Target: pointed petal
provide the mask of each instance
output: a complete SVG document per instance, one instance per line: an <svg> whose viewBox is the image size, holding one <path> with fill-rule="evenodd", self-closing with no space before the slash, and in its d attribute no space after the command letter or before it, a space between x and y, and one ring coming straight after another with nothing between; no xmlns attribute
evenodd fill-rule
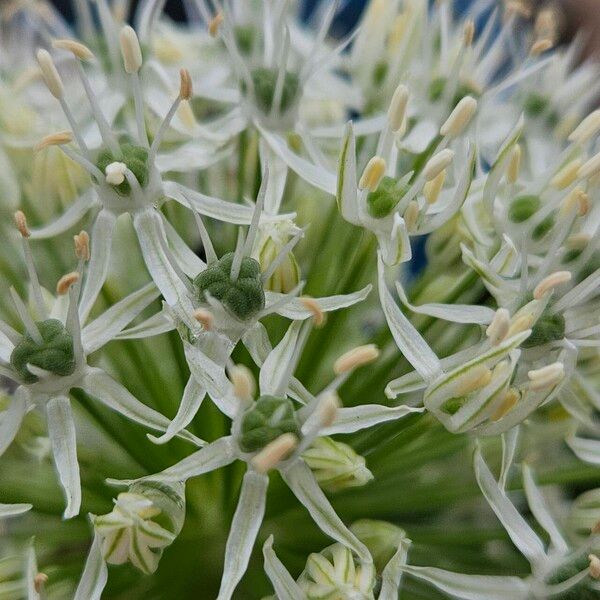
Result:
<svg viewBox="0 0 600 600"><path fill-rule="evenodd" d="M287 178L288 169L286 163L279 158L261 138L259 145L261 164L263 168L263 173L268 170L269 176L268 183L264 203L264 211L269 214L274 215L279 213Z"/></svg>
<svg viewBox="0 0 600 600"><path fill-rule="evenodd" d="M27 600L40 600L40 595L36 589L35 579L38 573L38 568L34 545L34 540L32 537L26 551L26 565L25 569L27 592Z"/></svg>
<svg viewBox="0 0 600 600"><path fill-rule="evenodd" d="M97 350L113 339L129 323L152 302L160 296L160 292L152 282L134 292L113 305L92 322L85 326L82 332L84 350L87 356Z"/></svg>
<svg viewBox="0 0 600 600"><path fill-rule="evenodd" d="M267 489L269 480L267 475L248 471L244 476L240 495L231 526L226 546L223 572L220 589L217 600L230 600L237 585L243 576L247 568L255 541L264 516Z"/></svg>
<svg viewBox="0 0 600 600"><path fill-rule="evenodd" d="M206 264L197 255L187 244L164 216L162 217L163 223L170 249L175 259L183 271L190 279L194 279L198 274L206 268Z"/></svg>
<svg viewBox="0 0 600 600"><path fill-rule="evenodd" d="M107 582L108 576L107 566L102 556L101 547L102 541L99 535L95 533L85 565L83 573L79 583L73 600L100 600L102 593Z"/></svg>
<svg viewBox="0 0 600 600"><path fill-rule="evenodd" d="M153 429L166 432L170 423L169 419L139 401L124 387L113 379L101 369L89 367L85 375L83 389L88 393L110 408L131 420ZM176 435L201 447L205 443L186 431L182 431Z"/></svg>
<svg viewBox="0 0 600 600"><path fill-rule="evenodd" d="M50 399L47 404L46 409L49 436L55 464L61 484L65 493L67 504L63 517L67 519L79 514L81 502L81 486L77 456L75 427L69 397L59 396Z"/></svg>
<svg viewBox="0 0 600 600"><path fill-rule="evenodd" d="M395 303L386 285L384 267L382 257L378 256L378 285L381 305L391 332L400 351L426 381L432 381L441 371L441 364L437 356Z"/></svg>
<svg viewBox="0 0 600 600"><path fill-rule="evenodd" d="M26 393L22 387L23 392L18 392L11 398L9 406L0 413L0 456L3 454L13 441L19 430L24 417L27 412L27 408Z"/></svg>
<svg viewBox="0 0 600 600"><path fill-rule="evenodd" d="M393 224L391 232L387 230L375 231L383 261L387 266L392 266L409 261L412 257L412 250L409 236L404 219L397 213L393 217Z"/></svg>
<svg viewBox="0 0 600 600"><path fill-rule="evenodd" d="M30 504L0 504L0 519L20 515L32 509L34 507Z"/></svg>
<svg viewBox="0 0 600 600"><path fill-rule="evenodd" d="M306 596L276 555L273 549L273 537L271 534L263 546L264 566L265 571L271 582L277 598L293 600L306 600Z"/></svg>
<svg viewBox="0 0 600 600"><path fill-rule="evenodd" d="M518 442L520 430L520 426L517 426L502 434L502 463L499 484L503 491L505 490L511 466L513 464Z"/></svg>
<svg viewBox="0 0 600 600"><path fill-rule="evenodd" d="M97 205L97 201L95 198L95 191L89 190L71 204L63 214L54 221L49 224L37 229L31 229L31 239L47 239L64 233L77 224L93 206Z"/></svg>
<svg viewBox="0 0 600 600"><path fill-rule="evenodd" d="M325 428L320 431L320 435L327 436L337 434L348 434L383 423L402 418L410 414L417 413L422 413L425 409L422 407L413 407L404 405L395 407L390 407L374 404L372 405L365 405L348 408L342 408L338 409L334 423L330 426Z"/></svg>
<svg viewBox="0 0 600 600"><path fill-rule="evenodd" d="M356 225L360 224L360 215L358 205L359 200L358 195L358 186L356 156L356 145L352 122L350 122L346 125L338 167L338 175L336 195L336 201L339 209L344 219Z"/></svg>
<svg viewBox="0 0 600 600"><path fill-rule="evenodd" d="M311 469L301 460L297 460L294 464L281 472L282 477L296 497L306 508L315 522L324 533L354 551L363 561L371 563L372 559L368 550L344 524L336 513L326 496L317 483Z"/></svg>
<svg viewBox="0 0 600 600"><path fill-rule="evenodd" d="M382 583L379 595L377 600L397 600L404 566L406 565L408 550L411 543L411 539L403 538L397 550L384 569L382 575Z"/></svg>
<svg viewBox="0 0 600 600"><path fill-rule="evenodd" d="M158 335L171 331L175 329L175 324L169 313L164 309L139 324L124 330L120 333L114 336L114 339L141 339Z"/></svg>
<svg viewBox="0 0 600 600"><path fill-rule="evenodd" d="M583 438L575 436L571 436L565 440L571 449L580 460L591 464L600 466L600 441L591 439Z"/></svg>

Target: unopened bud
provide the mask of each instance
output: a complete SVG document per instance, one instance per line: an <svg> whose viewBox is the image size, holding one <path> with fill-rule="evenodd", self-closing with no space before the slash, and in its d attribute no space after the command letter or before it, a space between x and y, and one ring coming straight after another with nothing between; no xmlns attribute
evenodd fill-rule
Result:
<svg viewBox="0 0 600 600"><path fill-rule="evenodd" d="M369 344L354 348L341 356L335 361L333 369L335 374L338 375L349 372L357 368L375 361L379 357L380 351L374 344Z"/></svg>
<svg viewBox="0 0 600 600"><path fill-rule="evenodd" d="M460 100L446 121L442 126L440 130L441 135L451 137L455 137L461 134L471 121L477 109L477 102L472 96L466 96Z"/></svg>
<svg viewBox="0 0 600 600"><path fill-rule="evenodd" d="M62 276L59 280L56 287L56 294L62 296L67 294L72 285L74 285L80 278L80 274L77 272L72 272Z"/></svg>
<svg viewBox="0 0 600 600"><path fill-rule="evenodd" d="M64 39L53 40L52 44L54 48L63 49L71 52L74 56L83 61L89 61L93 59L94 55L88 47L81 43L73 40Z"/></svg>
<svg viewBox="0 0 600 600"><path fill-rule="evenodd" d="M138 72L142 65L142 54L139 40L135 31L132 27L126 25L121 30L119 38L125 71L130 74Z"/></svg>
<svg viewBox="0 0 600 600"><path fill-rule="evenodd" d="M50 92L55 98L60 99L63 97L64 89L62 81L53 61L51 56L47 50L39 49L37 52L37 60L45 83Z"/></svg>
<svg viewBox="0 0 600 600"><path fill-rule="evenodd" d="M426 180L430 181L434 179L451 164L455 154L451 149L444 149L429 160L424 169L423 174Z"/></svg>
<svg viewBox="0 0 600 600"><path fill-rule="evenodd" d="M285 433L278 437L267 445L250 460L251 464L258 473L266 473L276 466L293 452L298 445L298 439L293 433Z"/></svg>
<svg viewBox="0 0 600 600"><path fill-rule="evenodd" d="M365 168L359 182L359 188L362 190L366 189L371 192L376 191L382 178L384 177L386 168L386 163L384 159L378 156L374 156L369 162Z"/></svg>

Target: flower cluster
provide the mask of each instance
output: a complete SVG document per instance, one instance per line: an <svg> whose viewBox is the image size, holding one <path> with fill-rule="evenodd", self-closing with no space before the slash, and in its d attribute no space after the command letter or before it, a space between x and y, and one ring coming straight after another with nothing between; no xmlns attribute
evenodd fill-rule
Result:
<svg viewBox="0 0 600 600"><path fill-rule="evenodd" d="M200 0L185 2L186 22L178 25L165 16L161 0L143 0L132 15L127 0L73 0L74 25L67 24L45 0L13 0L0 5L0 173L3 289L0 294L0 517L9 519L0 553L0 596L59 599L179 597L258 598L273 592L278 600L365 600L428 597L432 589L462 600L592 599L600 593L600 111L594 110L600 66L581 58L582 41L557 49L561 17L554 6L535 12L527 1L476 0L461 12L452 0L372 0L350 32L340 34L340 17L349 7L338 0L318 3L306 25L300 1ZM580 484L578 499L569 499L569 483Z"/></svg>

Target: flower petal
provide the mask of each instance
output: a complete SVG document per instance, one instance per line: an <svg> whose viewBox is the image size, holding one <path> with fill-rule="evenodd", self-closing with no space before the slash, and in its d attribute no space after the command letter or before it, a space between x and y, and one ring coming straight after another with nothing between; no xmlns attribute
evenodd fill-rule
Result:
<svg viewBox="0 0 600 600"><path fill-rule="evenodd" d="M266 541L263 546L264 566L265 571L271 582L277 598L293 600L306 600L306 596L279 559L273 549L273 536L271 535Z"/></svg>
<svg viewBox="0 0 600 600"><path fill-rule="evenodd" d="M139 324L124 330L120 333L114 336L114 339L141 339L158 335L171 331L175 329L175 324L171 316L166 310L162 310Z"/></svg>
<svg viewBox="0 0 600 600"><path fill-rule="evenodd" d="M572 435L565 440L571 449L580 460L595 465L600 466L600 440L588 439L579 437Z"/></svg>
<svg viewBox="0 0 600 600"><path fill-rule="evenodd" d="M10 400L9 406L0 413L0 456L3 454L13 441L19 430L24 417L27 412L28 406L27 398L28 394L22 386Z"/></svg>
<svg viewBox="0 0 600 600"><path fill-rule="evenodd" d="M102 556L101 547L102 543L101 538L96 532L85 564L83 573L79 583L73 600L100 600L103 591L108 579L108 572L106 563Z"/></svg>
<svg viewBox="0 0 600 600"><path fill-rule="evenodd" d="M403 538L397 550L384 569L382 575L382 582L378 600L397 600L403 571L403 567L406 563L409 547L412 541L407 538Z"/></svg>
<svg viewBox="0 0 600 600"><path fill-rule="evenodd" d="M339 159L336 198L338 208L344 219L356 225L360 225L360 215L358 205L358 187L356 157L356 145L352 121L346 125L342 144L342 148Z"/></svg>
<svg viewBox="0 0 600 600"><path fill-rule="evenodd" d="M0 519L20 515L32 509L34 507L30 504L0 504Z"/></svg>

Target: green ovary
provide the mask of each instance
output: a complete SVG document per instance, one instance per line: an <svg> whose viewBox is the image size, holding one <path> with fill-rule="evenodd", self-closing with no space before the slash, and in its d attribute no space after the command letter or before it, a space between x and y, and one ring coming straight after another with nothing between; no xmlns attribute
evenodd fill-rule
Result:
<svg viewBox="0 0 600 600"><path fill-rule="evenodd" d="M148 159L148 149L128 143L125 143L120 146L121 156L116 156L108 149L101 151L97 160L96 165L104 174L107 166L114 162L123 162L135 176L141 187L145 186L149 178ZM120 195L127 196L131 190L129 182L125 179L122 183L113 187Z"/></svg>
<svg viewBox="0 0 600 600"><path fill-rule="evenodd" d="M260 110L265 113L270 113L275 96L278 74L278 70L263 68L258 68L251 71L251 76L254 88L256 102ZM300 84L298 76L290 72L286 72L284 78L283 86L279 110L280 113L286 113L294 104L298 96ZM242 91L246 93L246 86L243 82L242 87Z"/></svg>
<svg viewBox="0 0 600 600"><path fill-rule="evenodd" d="M261 396L250 410L242 417L239 446L243 452L254 452L260 450L283 434L292 433L299 437L300 428L296 418L292 402L288 399L271 396Z"/></svg>
<svg viewBox="0 0 600 600"><path fill-rule="evenodd" d="M43 344L38 344L27 332L13 350L10 359L10 363L17 373L21 376L25 383L31 384L37 382L39 378L28 370L27 365L30 364L60 376L67 376L73 373L76 367L72 336L61 322L55 319L50 319L36 323L37 327L43 339Z"/></svg>
<svg viewBox="0 0 600 600"><path fill-rule="evenodd" d="M369 193L367 197L367 209L370 215L375 218L384 218L390 214L402 199L408 190L408 186L398 183L395 179L386 176L381 181L376 191Z"/></svg>
<svg viewBox="0 0 600 600"><path fill-rule="evenodd" d="M234 253L228 253L219 260L197 276L194 283L198 291L199 299L206 302L206 293L218 300L240 320L248 320L262 310L265 305L265 295L261 279L260 266L255 259L248 257L242 258L239 274L234 282L231 278L231 271Z"/></svg>
<svg viewBox="0 0 600 600"><path fill-rule="evenodd" d="M544 313L538 320L532 328L532 332L528 339L522 343L522 347L526 348L530 348L545 344L553 341L557 341L563 339L565 334L565 320L563 316L559 314L550 314Z"/></svg>
<svg viewBox="0 0 600 600"><path fill-rule="evenodd" d="M532 195L525 195L516 198L511 204L510 206L508 215L510 220L514 223L523 223L533 216L539 209L541 205L541 201L539 197Z"/></svg>

